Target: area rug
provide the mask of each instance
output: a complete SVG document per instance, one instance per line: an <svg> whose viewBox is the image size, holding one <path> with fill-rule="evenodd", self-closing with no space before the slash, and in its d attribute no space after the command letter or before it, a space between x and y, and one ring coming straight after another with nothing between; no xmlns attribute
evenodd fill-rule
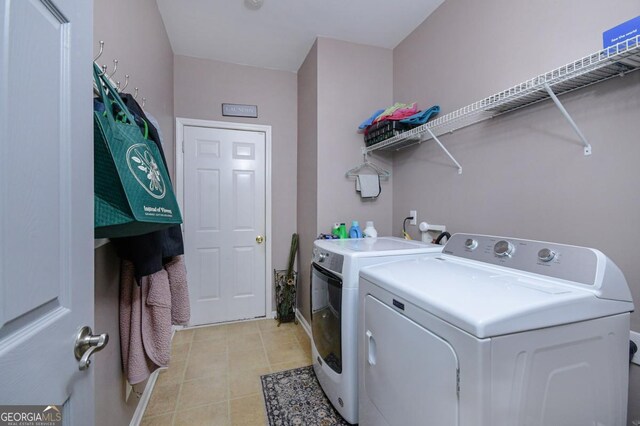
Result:
<svg viewBox="0 0 640 426"><path fill-rule="evenodd" d="M349 425L336 411L326 397L317 380L312 366L308 366L261 376L262 386L266 407L268 421L270 426L288 426L292 425L319 426Z"/></svg>

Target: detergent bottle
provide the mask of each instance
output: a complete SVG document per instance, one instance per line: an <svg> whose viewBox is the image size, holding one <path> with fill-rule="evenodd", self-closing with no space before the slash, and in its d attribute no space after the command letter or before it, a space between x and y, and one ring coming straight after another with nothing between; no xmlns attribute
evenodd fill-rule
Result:
<svg viewBox="0 0 640 426"><path fill-rule="evenodd" d="M357 221L354 220L349 231L349 238L362 238L362 232Z"/></svg>

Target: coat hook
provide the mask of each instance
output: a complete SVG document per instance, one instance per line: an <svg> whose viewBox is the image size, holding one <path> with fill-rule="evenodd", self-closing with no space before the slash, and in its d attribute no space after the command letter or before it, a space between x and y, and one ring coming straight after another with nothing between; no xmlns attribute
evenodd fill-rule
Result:
<svg viewBox="0 0 640 426"><path fill-rule="evenodd" d="M94 58L94 62L95 62L102 56L104 48L104 41L99 41L100 47L98 55Z"/></svg>
<svg viewBox="0 0 640 426"><path fill-rule="evenodd" d="M106 65L102 65L101 68L102 69L102 73L99 74L99 76L103 76L105 75L107 70L107 66Z"/></svg>
<svg viewBox="0 0 640 426"><path fill-rule="evenodd" d="M129 74L125 75L125 82L122 88L123 89L119 89L120 92L123 92L125 90L129 83Z"/></svg>
<svg viewBox="0 0 640 426"><path fill-rule="evenodd" d="M139 89L136 86L134 89L134 94L133 96L135 100L137 98Z"/></svg>
<svg viewBox="0 0 640 426"><path fill-rule="evenodd" d="M120 81L117 81L116 84L116 88L118 92L121 92L120 85L121 84Z"/></svg>
<svg viewBox="0 0 640 426"><path fill-rule="evenodd" d="M142 107L144 108L146 102L146 98L142 98Z"/></svg>
<svg viewBox="0 0 640 426"><path fill-rule="evenodd" d="M113 60L114 66L114 68L112 73L107 76L110 78L112 78L115 74L117 72L118 60L116 59Z"/></svg>

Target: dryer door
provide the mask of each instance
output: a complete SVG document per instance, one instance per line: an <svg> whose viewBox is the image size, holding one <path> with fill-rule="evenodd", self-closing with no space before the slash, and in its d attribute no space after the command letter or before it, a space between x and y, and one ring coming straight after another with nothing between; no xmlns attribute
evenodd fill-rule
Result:
<svg viewBox="0 0 640 426"><path fill-rule="evenodd" d="M451 426L458 425L458 361L455 351L447 342L372 296L368 294L365 299L364 313L365 349L359 361L364 363L364 380L365 394L359 397L369 399L389 425L418 425Z"/></svg>

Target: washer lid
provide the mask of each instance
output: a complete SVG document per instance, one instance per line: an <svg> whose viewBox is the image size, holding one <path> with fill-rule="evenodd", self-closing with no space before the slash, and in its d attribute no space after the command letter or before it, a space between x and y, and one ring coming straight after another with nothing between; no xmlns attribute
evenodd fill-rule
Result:
<svg viewBox="0 0 640 426"><path fill-rule="evenodd" d="M343 239L331 240L316 240L315 245L320 248L336 253L352 256L376 256L440 252L442 251L443 246L411 240L406 240L395 237L379 237L377 238Z"/></svg>
<svg viewBox="0 0 640 426"><path fill-rule="evenodd" d="M609 300L596 297L595 290L586 289L567 281L548 279L540 275L515 272L509 269L460 260L452 256L425 257L373 266L361 270L360 276L400 297L405 301L433 314L442 319L479 338L484 338L564 324L632 311L633 305L632 301Z"/></svg>

